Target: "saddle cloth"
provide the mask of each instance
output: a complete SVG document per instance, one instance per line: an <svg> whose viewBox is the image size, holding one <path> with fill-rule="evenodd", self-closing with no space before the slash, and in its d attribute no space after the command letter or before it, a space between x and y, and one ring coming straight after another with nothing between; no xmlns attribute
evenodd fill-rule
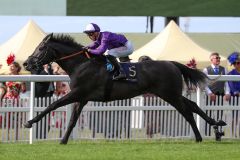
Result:
<svg viewBox="0 0 240 160"><path fill-rule="evenodd" d="M137 80L137 68L136 63L130 63L124 62L120 62L120 64L122 67L125 73L127 78L126 79L122 79L126 81L136 82ZM113 74L112 76L114 76L114 73L116 73L115 67L113 67L113 66L109 61L106 65L106 69L109 70L107 71Z"/></svg>
<svg viewBox="0 0 240 160"><path fill-rule="evenodd" d="M137 80L137 68L136 63L129 63L123 62L121 63L120 61L120 64L122 67L125 73L126 73L126 78L127 76L126 80L134 82L138 81Z"/></svg>
<svg viewBox="0 0 240 160"><path fill-rule="evenodd" d="M137 64L135 63L129 63L124 62L120 63L120 64L124 70L125 74L126 72L126 79L117 80L120 81L125 81L135 83L137 82ZM104 97L105 101L108 101L111 93L113 82L113 77L116 72L114 69L113 65L109 62L106 64L106 68L109 73L109 77L107 81L105 86Z"/></svg>

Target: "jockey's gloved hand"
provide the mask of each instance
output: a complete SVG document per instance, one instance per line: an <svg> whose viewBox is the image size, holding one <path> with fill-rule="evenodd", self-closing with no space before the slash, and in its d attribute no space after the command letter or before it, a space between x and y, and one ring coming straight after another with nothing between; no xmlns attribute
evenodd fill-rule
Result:
<svg viewBox="0 0 240 160"><path fill-rule="evenodd" d="M88 50L90 49L87 47L83 47L83 51L86 52L90 52Z"/></svg>

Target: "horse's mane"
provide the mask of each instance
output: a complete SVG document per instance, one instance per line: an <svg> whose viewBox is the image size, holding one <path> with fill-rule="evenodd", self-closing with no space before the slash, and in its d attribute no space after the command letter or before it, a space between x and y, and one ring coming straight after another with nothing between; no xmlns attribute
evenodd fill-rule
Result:
<svg viewBox="0 0 240 160"><path fill-rule="evenodd" d="M70 46L77 47L81 47L82 49L83 45L80 45L82 44L76 42L73 37L69 36L71 35L57 34L59 35L55 35L50 39L56 42L64 44Z"/></svg>
<svg viewBox="0 0 240 160"><path fill-rule="evenodd" d="M74 40L74 38L69 35L65 34L55 34L57 35L53 35L51 38L51 41L65 45L70 46L71 46L78 49L82 49L84 46ZM98 56L91 54L92 59L94 56L98 62L100 62L101 65L104 62L105 65L105 58L102 56ZM83 57L85 57L84 55Z"/></svg>

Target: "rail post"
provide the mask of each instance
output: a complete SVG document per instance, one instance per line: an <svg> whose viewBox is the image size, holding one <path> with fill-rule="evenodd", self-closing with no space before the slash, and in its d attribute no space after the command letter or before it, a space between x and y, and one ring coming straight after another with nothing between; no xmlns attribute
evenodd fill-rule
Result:
<svg viewBox="0 0 240 160"><path fill-rule="evenodd" d="M29 120L33 119L34 111L34 106L35 92L35 82L31 82L30 95L30 107ZM34 131L33 126L31 129L30 127L29 136L29 144L32 144L33 143L33 139Z"/></svg>

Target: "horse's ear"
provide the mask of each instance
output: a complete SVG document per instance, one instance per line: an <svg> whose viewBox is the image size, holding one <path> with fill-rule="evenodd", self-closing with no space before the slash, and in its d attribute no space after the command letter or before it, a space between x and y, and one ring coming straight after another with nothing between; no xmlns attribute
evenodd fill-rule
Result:
<svg viewBox="0 0 240 160"><path fill-rule="evenodd" d="M45 42L49 40L53 35L53 33L51 33L47 35L43 40Z"/></svg>

